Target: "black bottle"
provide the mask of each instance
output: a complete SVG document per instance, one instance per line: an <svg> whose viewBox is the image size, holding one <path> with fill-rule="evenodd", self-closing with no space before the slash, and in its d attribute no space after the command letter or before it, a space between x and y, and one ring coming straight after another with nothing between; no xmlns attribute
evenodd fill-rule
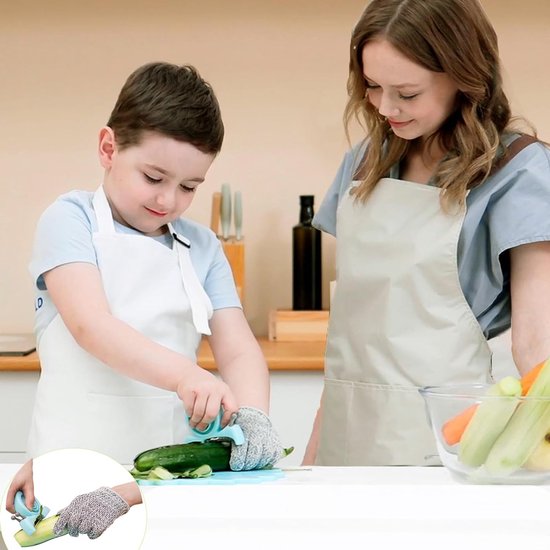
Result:
<svg viewBox="0 0 550 550"><path fill-rule="evenodd" d="M293 310L322 310L322 273L321 250L321 232L311 225L314 213L314 195L302 195L300 199L300 223L293 227Z"/></svg>

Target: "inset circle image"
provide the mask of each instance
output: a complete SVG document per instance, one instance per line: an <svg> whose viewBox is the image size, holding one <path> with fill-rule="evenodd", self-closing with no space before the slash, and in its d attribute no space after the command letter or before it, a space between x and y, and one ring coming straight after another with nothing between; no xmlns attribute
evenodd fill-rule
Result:
<svg viewBox="0 0 550 550"><path fill-rule="evenodd" d="M106 455L85 449L64 449L46 453L24 464L17 472L7 487L2 487L3 494L0 512L0 530L7 550L15 550L48 542L48 550L87 548L94 550L121 548L128 550L139 549L144 539L146 526L146 512L139 487L127 469Z"/></svg>

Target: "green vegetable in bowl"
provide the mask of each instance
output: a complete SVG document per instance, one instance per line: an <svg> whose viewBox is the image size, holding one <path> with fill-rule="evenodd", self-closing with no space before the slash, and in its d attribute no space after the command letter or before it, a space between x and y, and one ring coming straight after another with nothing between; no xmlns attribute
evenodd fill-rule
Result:
<svg viewBox="0 0 550 550"><path fill-rule="evenodd" d="M465 431L460 440L459 459L463 464L474 467L482 465L485 461L495 442L505 428L514 413L519 402L516 398L521 395L522 387L520 381L512 376L507 376L489 388L486 397L477 408Z"/></svg>
<svg viewBox="0 0 550 550"><path fill-rule="evenodd" d="M550 360L548 360L527 394L527 399L520 404L503 432L496 441L485 462L486 469L490 474L507 475L522 467L541 443L550 429Z"/></svg>

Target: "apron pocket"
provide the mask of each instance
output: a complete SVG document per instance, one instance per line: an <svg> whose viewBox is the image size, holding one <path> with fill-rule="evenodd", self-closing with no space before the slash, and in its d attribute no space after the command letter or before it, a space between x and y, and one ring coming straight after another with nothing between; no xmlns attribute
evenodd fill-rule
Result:
<svg viewBox="0 0 550 550"><path fill-rule="evenodd" d="M122 464L132 464L136 455L145 450L160 446L174 443L174 417L175 399L172 395L160 396L124 396L94 393L88 393L87 398L87 426L83 426L83 439L89 440L89 448L110 456Z"/></svg>
<svg viewBox="0 0 550 550"><path fill-rule="evenodd" d="M396 386L344 381L326 381L325 388L327 403L332 402L331 406L323 411L323 420L325 415L336 420L338 425L332 423L331 434L326 434L322 444L331 445L336 441L339 448L334 452L340 452L339 465L353 466L368 465L388 466L392 465L421 466L440 465L434 436L429 425L424 402L416 387L412 386ZM337 417L332 411L340 411Z"/></svg>

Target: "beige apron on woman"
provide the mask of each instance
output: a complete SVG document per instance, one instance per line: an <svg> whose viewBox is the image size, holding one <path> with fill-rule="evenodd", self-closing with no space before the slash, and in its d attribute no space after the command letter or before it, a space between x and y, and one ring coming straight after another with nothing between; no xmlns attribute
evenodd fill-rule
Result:
<svg viewBox="0 0 550 550"><path fill-rule="evenodd" d="M85 351L77 344L58 313L43 333L38 348L42 370L37 390L27 453L31 458L52 449L79 447L101 452L124 464L131 464L136 454L152 447L182 442L188 427L183 405L175 393L148 385L120 374ZM116 232L110 208L102 187L94 194L93 205L99 227L93 238L103 285L112 314L152 340L195 361L201 334L210 334L208 320L212 314L212 306L192 266L189 253L190 242L169 228L174 240L172 249L149 237Z"/></svg>
<svg viewBox="0 0 550 550"><path fill-rule="evenodd" d="M438 463L434 438L427 421L424 404L418 390L420 386L456 383L485 383L491 379L491 353L481 329L462 292L457 271L457 245L466 210L447 215L440 207L440 188L388 178L380 181L366 203L356 202L348 191L341 201L337 215L337 284L331 308L326 355L325 380L322 402L321 431L317 465L429 465Z"/></svg>

